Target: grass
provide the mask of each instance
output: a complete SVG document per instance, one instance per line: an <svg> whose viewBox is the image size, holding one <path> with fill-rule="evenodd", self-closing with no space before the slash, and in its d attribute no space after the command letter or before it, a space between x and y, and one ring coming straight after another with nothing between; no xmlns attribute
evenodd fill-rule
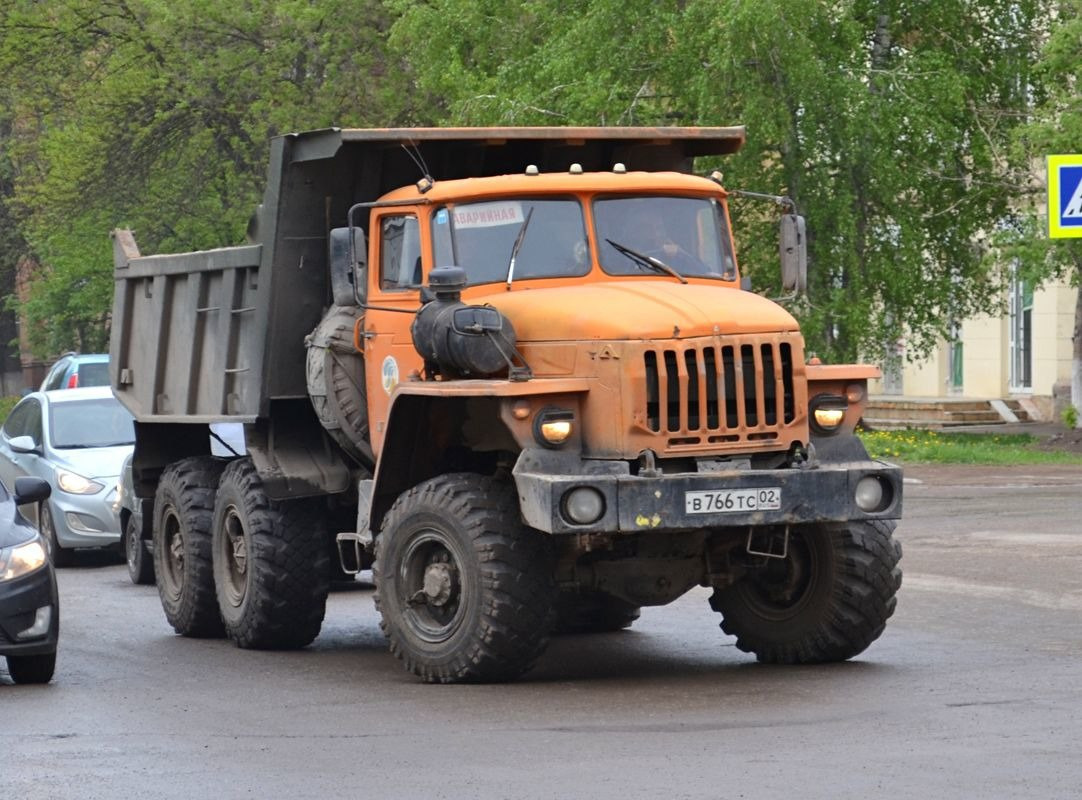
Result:
<svg viewBox="0 0 1082 800"><path fill-rule="evenodd" d="M894 431L861 431L860 436L871 457L906 463L947 463L985 465L1060 464L1082 464L1082 454L1039 449L1039 438L1026 434L991 434L945 433L927 430L906 429Z"/></svg>

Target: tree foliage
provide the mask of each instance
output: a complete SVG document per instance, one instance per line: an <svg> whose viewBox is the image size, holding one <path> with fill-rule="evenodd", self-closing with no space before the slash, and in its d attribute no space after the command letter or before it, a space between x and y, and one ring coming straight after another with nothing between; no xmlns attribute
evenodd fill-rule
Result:
<svg viewBox="0 0 1082 800"><path fill-rule="evenodd" d="M418 84L456 123L579 124L747 124L749 140L743 153L722 164L729 186L789 194L809 219L813 304L803 312L810 345L834 360L879 354L882 343L905 338L910 356L927 353L955 320L994 306L997 275L988 271L975 242L1008 210L1011 197L1005 158L1011 130L1025 113L1030 66L1037 51L1042 4L1036 0L945 0L936 4L888 0L753 2L746 0L676 0L628 5L614 0L563 0L558 3L493 0L467 5L452 0L400 1L391 40L397 51L426 54L410 61ZM776 235L759 209L737 214L743 263L767 286L776 272Z"/></svg>
<svg viewBox="0 0 1082 800"><path fill-rule="evenodd" d="M106 232L116 226L133 227L143 248L152 252L189 250L238 242L262 191L268 138L282 132L337 124L382 125L397 113L395 83L402 70L390 69L383 56L384 17L378 0L256 0L236 5L204 0L101 0L97 2L12 0L0 10L0 67L9 80L0 98L10 111L16 133L5 147L17 169L10 206L20 218L22 233L47 270L25 310L33 318L47 320L33 344L44 353L75 345L100 350L107 338L107 313L112 299L112 260Z"/></svg>
<svg viewBox="0 0 1082 800"><path fill-rule="evenodd" d="M811 348L830 360L879 357L886 342L905 340L910 357L928 352L953 322L995 306L999 281L980 242L1012 216L1022 187L1010 170L1026 158L1009 145L1034 100L1049 99L1048 116L1034 121L1053 133L1070 94L1057 98L1048 79L1077 53L1077 34L1056 34L1034 74L1049 19L1076 20L1079 0L787 0L375 0L254 0L226 6L209 0L9 0L0 10L0 124L7 118L13 134L0 147L11 166L9 209L17 218L20 241L51 269L25 310L46 323L37 347L53 350L104 337L111 287L111 263L105 231L118 225L133 227L146 251L188 250L238 241L261 190L269 136L327 125L447 124L748 125L746 150L718 163L730 187L789 194L809 219L812 302L799 310ZM766 292L777 288L776 224L767 209L736 199L734 214L742 264Z"/></svg>

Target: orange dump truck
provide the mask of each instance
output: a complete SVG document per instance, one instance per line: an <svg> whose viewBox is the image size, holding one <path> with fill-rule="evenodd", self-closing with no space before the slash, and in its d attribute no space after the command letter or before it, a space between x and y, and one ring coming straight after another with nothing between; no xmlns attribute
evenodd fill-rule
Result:
<svg viewBox="0 0 1082 800"><path fill-rule="evenodd" d="M753 292L740 275L723 186L691 172L693 158L735 152L745 138L738 128L546 128L323 130L273 140L267 191L243 246L184 254L141 256L129 231L115 231L116 287L111 348L112 387L137 420L133 491L144 500L158 587L169 623L184 636L227 635L241 647L302 648L319 634L331 577L371 567L383 631L406 668L428 682L511 680L535 664L554 630L615 630L633 624L642 606L668 604L695 587L713 589L710 604L740 648L769 663L842 661L861 652L883 632L900 584L900 548L892 536L903 498L900 469L869 457L854 432L875 367L822 365L808 358L797 322L783 307ZM781 267L790 290L804 283L803 220L783 213ZM244 442L213 456L214 429L227 422L243 424Z"/></svg>

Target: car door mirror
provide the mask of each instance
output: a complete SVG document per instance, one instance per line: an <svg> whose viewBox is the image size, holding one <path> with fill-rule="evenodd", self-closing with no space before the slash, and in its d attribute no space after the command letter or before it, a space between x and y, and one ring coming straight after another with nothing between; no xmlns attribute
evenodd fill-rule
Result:
<svg viewBox="0 0 1082 800"><path fill-rule="evenodd" d="M41 502L49 498L51 491L51 487L48 482L38 477L24 476L15 479L14 486L14 498L16 505L21 505Z"/></svg>
<svg viewBox="0 0 1082 800"><path fill-rule="evenodd" d="M27 453L42 454L37 442L30 435L20 435L9 440L9 445L12 450L18 453Z"/></svg>

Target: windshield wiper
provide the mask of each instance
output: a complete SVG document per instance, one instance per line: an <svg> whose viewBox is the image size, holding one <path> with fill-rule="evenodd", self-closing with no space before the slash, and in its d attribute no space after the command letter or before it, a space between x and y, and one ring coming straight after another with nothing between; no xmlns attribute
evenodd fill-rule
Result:
<svg viewBox="0 0 1082 800"><path fill-rule="evenodd" d="M524 240L525 234L533 214L534 207L531 207L527 213L524 221L518 231L510 255L506 279L507 290L510 290L512 284L515 265L517 256Z"/></svg>
<svg viewBox="0 0 1082 800"><path fill-rule="evenodd" d="M607 238L604 240L620 253L643 266L653 269L656 271L664 272L676 278L683 284L689 283L679 272L669 265L662 261L654 257L647 255Z"/></svg>

